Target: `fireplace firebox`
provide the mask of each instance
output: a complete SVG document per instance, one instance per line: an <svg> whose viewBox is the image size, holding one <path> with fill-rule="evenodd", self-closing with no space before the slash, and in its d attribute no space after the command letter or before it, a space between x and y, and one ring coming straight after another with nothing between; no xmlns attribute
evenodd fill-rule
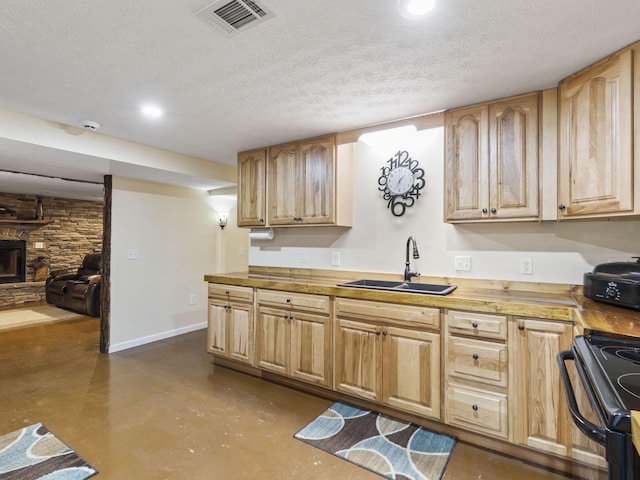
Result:
<svg viewBox="0 0 640 480"><path fill-rule="evenodd" d="M12 283L25 282L26 278L26 241L22 240L0 240L0 284L5 283Z"/></svg>

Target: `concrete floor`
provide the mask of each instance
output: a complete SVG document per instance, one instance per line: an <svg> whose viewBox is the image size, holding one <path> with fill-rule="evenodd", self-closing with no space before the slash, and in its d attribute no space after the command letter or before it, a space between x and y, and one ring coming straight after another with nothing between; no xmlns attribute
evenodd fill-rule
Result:
<svg viewBox="0 0 640 480"><path fill-rule="evenodd" d="M100 471L96 479L154 479L344 479L377 480L381 477L294 439L292 435L330 405L329 401L210 364L211 359L205 350L207 332L203 330L107 356L98 353L98 319L83 319L0 332L0 435L40 421ZM442 480L493 479L524 479L559 480L565 477L458 442Z"/></svg>

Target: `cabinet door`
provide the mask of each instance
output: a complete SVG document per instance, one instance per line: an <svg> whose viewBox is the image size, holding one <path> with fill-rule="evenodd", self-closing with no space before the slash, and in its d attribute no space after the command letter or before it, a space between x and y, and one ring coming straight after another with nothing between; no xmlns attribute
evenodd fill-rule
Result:
<svg viewBox="0 0 640 480"><path fill-rule="evenodd" d="M298 182L298 143L291 143L272 147L269 150L268 177L268 185L269 225L280 225L295 224L298 217L296 210Z"/></svg>
<svg viewBox="0 0 640 480"><path fill-rule="evenodd" d="M542 321L518 318L511 324L510 340L515 339L514 376L509 383L516 386L516 396L515 437L517 442L540 450L566 456L571 442L571 419L569 415L556 357L559 352L569 348L572 340L572 329L570 324L560 322Z"/></svg>
<svg viewBox="0 0 640 480"><path fill-rule="evenodd" d="M447 111L445 115L446 155L445 165L446 171L445 190L445 219L450 221L488 218L489 194L488 109L486 105L481 105Z"/></svg>
<svg viewBox="0 0 640 480"><path fill-rule="evenodd" d="M539 93L522 96L491 103L489 109L490 141L490 182L489 187L490 195L489 212L491 218L509 219L514 218L537 218L539 214L538 149L538 113Z"/></svg>
<svg viewBox="0 0 640 480"><path fill-rule="evenodd" d="M440 334L385 326L382 333L383 343L383 402L397 408L423 416L438 419L440 418Z"/></svg>
<svg viewBox="0 0 640 480"><path fill-rule="evenodd" d="M562 81L559 86L560 117L559 124L559 173L558 193L561 218L595 216L628 212L633 209L633 50L627 49L600 62Z"/></svg>
<svg viewBox="0 0 640 480"><path fill-rule="evenodd" d="M254 325L253 306L250 304L233 304L229 314L229 324L228 335L229 339L228 346L228 354L229 358L248 364L253 364L254 356Z"/></svg>
<svg viewBox="0 0 640 480"><path fill-rule="evenodd" d="M335 342L335 390L374 401L381 401L382 365L382 353L380 337L381 327L370 324L339 319L336 323Z"/></svg>
<svg viewBox="0 0 640 480"><path fill-rule="evenodd" d="M301 142L300 149L300 160L298 174L300 189L297 199L297 215L302 223L317 224L334 223L334 211L335 195L334 186L335 164L335 143L333 135Z"/></svg>
<svg viewBox="0 0 640 480"><path fill-rule="evenodd" d="M258 307L256 341L256 367L272 371L283 375L287 374L287 367L289 363L289 347L290 343L289 318L289 312L281 310Z"/></svg>
<svg viewBox="0 0 640 480"><path fill-rule="evenodd" d="M207 352L227 356L227 338L228 310L226 303L218 302L209 299L208 322L208 341Z"/></svg>
<svg viewBox="0 0 640 480"><path fill-rule="evenodd" d="M330 320L328 315L316 315L297 312L293 312L291 324L291 375L296 379L326 386L331 386L331 335Z"/></svg>
<svg viewBox="0 0 640 480"><path fill-rule="evenodd" d="M237 165L238 173L238 193L237 197L238 203L237 213L238 217L237 220L238 226L266 226L266 148L249 152L243 152L238 155Z"/></svg>

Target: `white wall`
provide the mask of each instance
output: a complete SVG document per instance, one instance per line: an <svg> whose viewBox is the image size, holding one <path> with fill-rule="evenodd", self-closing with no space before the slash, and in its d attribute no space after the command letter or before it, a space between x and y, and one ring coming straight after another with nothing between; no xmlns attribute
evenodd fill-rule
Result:
<svg viewBox="0 0 640 480"><path fill-rule="evenodd" d="M443 222L443 136L443 128L421 131L414 138L394 147L375 149L361 142L354 146L354 213L353 227L349 229L333 227L279 228L273 241L252 241L249 253L249 265L330 269L403 274L405 246L408 235L415 235L422 257L412 263L422 275L558 283L581 284L583 273L591 270L595 264L611 261L628 260L630 256L640 254L640 220L521 223L449 225ZM401 217L393 217L376 186L380 169L399 148L407 150L426 172L427 184L416 204ZM455 272L453 258L458 255L471 256L471 272ZM520 275L520 258L532 258L534 275ZM341 267L331 267L331 254L334 250L341 253Z"/></svg>
<svg viewBox="0 0 640 480"><path fill-rule="evenodd" d="M112 217L110 348L112 352L205 327L207 319L207 286L203 279L204 275L217 271L216 261L218 236L221 232L210 204L208 192L122 178L113 177ZM127 259L130 248L137 250L138 258L134 260ZM196 294L196 305L189 305L189 294Z"/></svg>

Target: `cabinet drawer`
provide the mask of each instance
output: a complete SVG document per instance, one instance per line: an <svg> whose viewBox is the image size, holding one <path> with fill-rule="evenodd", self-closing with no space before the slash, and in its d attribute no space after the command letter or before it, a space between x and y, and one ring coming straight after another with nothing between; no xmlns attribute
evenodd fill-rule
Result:
<svg viewBox="0 0 640 480"><path fill-rule="evenodd" d="M508 438L508 406L506 394L449 384L447 388L447 402L446 423L482 433L503 438Z"/></svg>
<svg viewBox="0 0 640 480"><path fill-rule="evenodd" d="M448 337L448 363L447 371L448 375L498 386L506 387L508 379L508 363L507 346L500 343L464 338Z"/></svg>
<svg viewBox="0 0 640 480"><path fill-rule="evenodd" d="M305 294L274 290L257 289L257 300L259 304L267 304L279 307L290 307L296 309L304 310L321 313L330 313L330 297L322 295Z"/></svg>
<svg viewBox="0 0 640 480"><path fill-rule="evenodd" d="M470 312L449 310L446 315L447 326L450 333L468 335L483 338L507 340L507 317L500 315L493 315Z"/></svg>
<svg viewBox="0 0 640 480"><path fill-rule="evenodd" d="M253 288L247 287L210 283L208 287L208 293L209 297L218 297L228 301L253 302Z"/></svg>
<svg viewBox="0 0 640 480"><path fill-rule="evenodd" d="M380 302L344 299L336 299L335 304L335 312L336 316L344 318L352 318L360 320L390 323L396 322L405 324L409 323L436 328L440 327L440 310L437 308L432 308L400 304L393 304Z"/></svg>

